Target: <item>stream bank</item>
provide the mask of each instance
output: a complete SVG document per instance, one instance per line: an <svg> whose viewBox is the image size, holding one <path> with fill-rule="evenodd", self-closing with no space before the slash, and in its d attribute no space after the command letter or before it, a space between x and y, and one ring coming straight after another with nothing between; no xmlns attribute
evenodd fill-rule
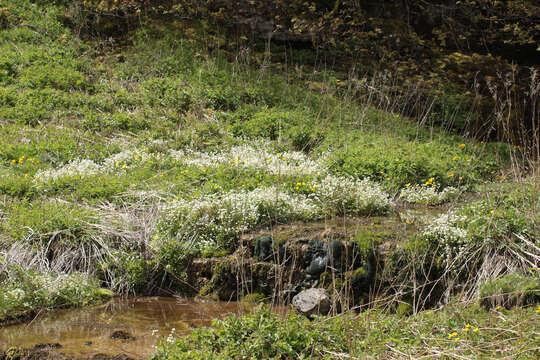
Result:
<svg viewBox="0 0 540 360"><path fill-rule="evenodd" d="M135 297L131 298L116 298L103 305L92 307L53 311L39 315L29 323L0 327L0 359L41 359L45 358L56 359L137 359L148 358L160 341L164 341L170 335L182 335L190 333L194 328L211 325L212 320L230 315L244 315L254 308L254 304L235 302L203 302L185 298L167 297ZM279 312L285 312L284 308L275 308Z"/></svg>

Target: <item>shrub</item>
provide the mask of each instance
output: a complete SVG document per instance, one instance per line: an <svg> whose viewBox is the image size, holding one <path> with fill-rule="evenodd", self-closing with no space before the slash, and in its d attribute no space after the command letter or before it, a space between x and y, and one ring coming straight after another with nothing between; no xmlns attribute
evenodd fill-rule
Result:
<svg viewBox="0 0 540 360"><path fill-rule="evenodd" d="M77 273L68 274L52 274L42 273L32 270L25 270L11 266L0 268L0 284L3 290L0 296L0 321L22 315L27 311L49 308L58 308L89 305L109 298L114 295L109 291L100 288L97 281L85 275Z"/></svg>
<svg viewBox="0 0 540 360"><path fill-rule="evenodd" d="M185 113L190 109L192 102L191 95L189 91L189 87L179 79L171 78L152 78L142 83L144 98L148 105L153 106L159 106L170 107L181 113Z"/></svg>
<svg viewBox="0 0 540 360"><path fill-rule="evenodd" d="M152 285L151 280L152 274L155 270L156 266L155 261L145 259L141 253L127 249L113 250L109 253L108 259L100 264L100 270L103 278L107 281L108 287L119 293L143 293L148 290Z"/></svg>
<svg viewBox="0 0 540 360"><path fill-rule="evenodd" d="M535 209L539 192L528 186L492 195L483 200L473 202L434 218L425 228L420 237L426 244L426 250L437 264L442 265L448 294L458 287L469 297L473 296L484 282L501 275L527 271L530 264L534 263L538 249L533 239L538 238L538 228L533 219L527 214Z"/></svg>

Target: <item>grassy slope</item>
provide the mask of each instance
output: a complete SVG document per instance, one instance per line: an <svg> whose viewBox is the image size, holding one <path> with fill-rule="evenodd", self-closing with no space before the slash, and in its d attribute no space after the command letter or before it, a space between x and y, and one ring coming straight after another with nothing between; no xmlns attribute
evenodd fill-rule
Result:
<svg viewBox="0 0 540 360"><path fill-rule="evenodd" d="M224 35L201 32L200 28L183 24L147 24L129 36L134 45L123 48L105 41L85 44L60 22L64 9L37 6L28 1L4 0L2 15L6 25L0 32L0 279L9 290L0 301L1 317L33 308L84 304L101 298L97 283L75 274L75 270L98 278L115 291L139 291L162 271L174 272L176 246L165 247L162 228L178 236L176 224L155 228L155 223L163 224L162 207L171 201L192 201L281 186L283 193L301 198L318 191L304 183L324 185L328 176L362 178L369 177L392 197L408 187L473 189L477 185L503 176L512 149L503 144L478 144L439 129L421 126L388 111L376 110L352 101L350 92L332 71L316 72L297 66L295 71L284 73L282 64L253 65L259 54L248 61L231 61L232 53L217 49ZM211 154L240 145L258 146L264 139L263 154L280 166L294 166L311 160L323 169L277 173L268 166L241 166L246 159L230 154L221 163L201 161L205 152ZM509 195L519 201L489 203L493 197L486 191L486 200L505 224L509 207L516 226L504 232L534 228L539 220L520 212L519 195ZM218 230L224 241L206 248L212 255L230 251L228 239ZM351 214L370 213L374 209L354 203L346 209ZM279 221L309 219L309 215L293 211ZM320 217L336 216L336 212L322 201ZM23 275L17 270L30 267L44 276ZM53 291L42 292L49 280L59 284ZM532 192L526 198L537 198L538 188L533 178ZM533 215L537 204L527 200L524 205ZM248 226L265 224L261 216ZM484 230L480 227L470 229L471 235ZM72 279L57 275L72 272ZM42 259L52 260L48 266Z"/></svg>

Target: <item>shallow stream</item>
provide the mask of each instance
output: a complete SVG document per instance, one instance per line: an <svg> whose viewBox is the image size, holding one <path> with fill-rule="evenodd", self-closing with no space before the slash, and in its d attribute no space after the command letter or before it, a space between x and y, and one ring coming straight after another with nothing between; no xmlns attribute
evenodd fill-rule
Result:
<svg viewBox="0 0 540 360"><path fill-rule="evenodd" d="M31 322L15 325L0 327L0 352L12 346L27 348L46 343L59 343L62 347L59 351L67 355L79 357L89 357L99 353L110 355L124 354L134 358L147 358L153 351L155 346L173 332L177 335L188 334L193 328L211 325L212 319L225 317L231 314L246 314L253 308L253 304L234 302L197 302L191 299L159 297L138 297L134 298L116 298L101 306L53 311L40 315ZM121 331L129 335L135 340L110 338L112 334Z"/></svg>

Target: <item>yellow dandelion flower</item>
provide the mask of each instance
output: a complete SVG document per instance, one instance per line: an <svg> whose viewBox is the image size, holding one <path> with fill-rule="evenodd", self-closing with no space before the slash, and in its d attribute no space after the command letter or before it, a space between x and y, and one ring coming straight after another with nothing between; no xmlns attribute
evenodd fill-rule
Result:
<svg viewBox="0 0 540 360"><path fill-rule="evenodd" d="M11 165L14 165L16 162L17 161L13 159L11 162Z"/></svg>
<svg viewBox="0 0 540 360"><path fill-rule="evenodd" d="M408 183L407 182L406 187L410 187L411 185L412 184Z"/></svg>
<svg viewBox="0 0 540 360"><path fill-rule="evenodd" d="M386 180L389 181L392 179L389 177L387 177Z"/></svg>
<svg viewBox="0 0 540 360"><path fill-rule="evenodd" d="M454 175L454 173L450 173L449 175L448 173L448 177L453 177Z"/></svg>
<svg viewBox="0 0 540 360"><path fill-rule="evenodd" d="M467 145L463 143L462 143L458 146L461 148L463 148Z"/></svg>
<svg viewBox="0 0 540 360"><path fill-rule="evenodd" d="M479 330L479 328L475 328L474 327L473 332L478 332Z"/></svg>
<svg viewBox="0 0 540 360"><path fill-rule="evenodd" d="M494 214L494 210L491 210L490 213L492 216Z"/></svg>

